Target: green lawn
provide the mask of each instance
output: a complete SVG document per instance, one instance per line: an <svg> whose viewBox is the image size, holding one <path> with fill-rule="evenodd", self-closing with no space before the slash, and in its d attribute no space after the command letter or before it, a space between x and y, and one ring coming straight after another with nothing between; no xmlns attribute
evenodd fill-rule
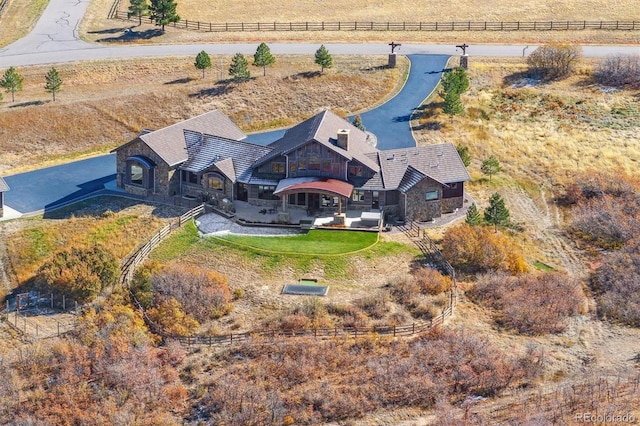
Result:
<svg viewBox="0 0 640 426"><path fill-rule="evenodd" d="M368 248L377 243L378 239L378 233L355 231L312 230L305 234L277 237L246 236L234 235L229 235L217 238L240 246L249 247L253 249L282 254L325 255L337 255L351 253Z"/></svg>

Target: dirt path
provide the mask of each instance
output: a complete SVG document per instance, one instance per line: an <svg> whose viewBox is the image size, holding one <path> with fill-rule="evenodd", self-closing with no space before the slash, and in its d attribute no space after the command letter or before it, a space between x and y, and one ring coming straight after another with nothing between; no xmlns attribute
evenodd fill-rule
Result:
<svg viewBox="0 0 640 426"><path fill-rule="evenodd" d="M523 225L527 232L531 236L536 247L538 247L545 259L539 259L557 269L565 271L570 275L583 280L588 274L587 261L581 258L581 254L574 244L562 234L562 218L558 207L547 200L553 199L553 194L546 191L542 186L539 195L534 199L521 188L509 187L501 192L511 213L512 220Z"/></svg>

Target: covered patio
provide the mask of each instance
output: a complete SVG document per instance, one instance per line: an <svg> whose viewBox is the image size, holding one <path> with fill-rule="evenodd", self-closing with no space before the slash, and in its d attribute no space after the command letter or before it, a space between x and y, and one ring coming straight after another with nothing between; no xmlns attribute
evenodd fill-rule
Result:
<svg viewBox="0 0 640 426"><path fill-rule="evenodd" d="M245 223L249 225L259 225L266 226L270 225L279 226L285 225L301 227L339 228L344 229L372 230L378 231L382 225L381 220L382 216L380 212L365 212L357 210L347 210L341 213L344 220L342 224L336 223L336 213L331 211L325 212L319 210L314 212L310 212L305 208L288 206L287 211L289 220L285 223L280 219L282 218L280 209L266 209L260 206L251 205L247 202L237 200L233 202L235 209L235 218L241 223ZM378 220L371 220L372 213L375 217L377 213Z"/></svg>

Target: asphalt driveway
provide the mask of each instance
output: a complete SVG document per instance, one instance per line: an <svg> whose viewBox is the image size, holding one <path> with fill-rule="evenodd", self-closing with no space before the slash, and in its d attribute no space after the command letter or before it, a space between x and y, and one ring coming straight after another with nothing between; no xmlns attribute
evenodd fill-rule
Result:
<svg viewBox="0 0 640 426"><path fill-rule="evenodd" d="M11 189L4 194L5 205L22 214L34 213L54 209L86 197L90 194L105 188L108 183L115 183L116 159L115 154L109 154L19 174L3 177Z"/></svg>

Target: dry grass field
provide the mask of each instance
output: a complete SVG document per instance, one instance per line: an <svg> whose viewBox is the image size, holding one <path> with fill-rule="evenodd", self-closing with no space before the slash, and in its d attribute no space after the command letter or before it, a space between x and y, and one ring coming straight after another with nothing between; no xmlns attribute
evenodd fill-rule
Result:
<svg viewBox="0 0 640 426"><path fill-rule="evenodd" d="M213 69L207 71L206 79L193 65L195 58L186 57L64 64L57 67L64 84L54 103L43 87L48 66L22 68L18 70L24 77L24 90L16 93L16 103L10 103L10 94L5 94L4 102L0 106L0 132L3 136L0 146L0 172L4 175L69 159L105 152L135 136L143 128L156 129L216 108L227 114L246 132L291 125L327 108L341 114L350 114L382 101L400 88L408 63L403 60L398 68L368 70L384 64L384 57L335 56L333 68L321 75L311 56L278 56L276 64L267 70L267 77L262 77L262 68L250 67L255 79L239 84L226 81L231 57L212 56Z"/></svg>
<svg viewBox="0 0 640 426"><path fill-rule="evenodd" d="M212 7L210 3L191 0L178 1L177 11L182 19L205 22L301 22L372 21L391 22L414 21L433 22L470 21L629 20L640 19L636 2L632 0L618 0L614 7L609 3L596 0L585 1L569 0L562 1L544 0L540 2L519 2L516 8L509 0L486 2L467 0L460 2L407 0L400 2L357 0L347 4L338 0L307 0L295 2L262 2L223 0ZM259 42L290 41L313 42L388 42L392 39L408 42L445 42L490 43L513 42L533 43L563 40L584 43L637 43L640 39L640 31L629 32L589 31L565 32L561 31L543 32L377 32L362 31L318 32L206 33L168 28L163 36L142 41L167 43L204 41L209 42L227 42L242 41ZM83 37L93 41L120 34L104 32L134 26L138 23L105 19L112 4L112 0L93 0L82 24ZM128 4L126 0L120 4L120 11L126 11ZM156 27L143 25L142 31Z"/></svg>
<svg viewBox="0 0 640 426"><path fill-rule="evenodd" d="M26 35L35 24L47 4L47 0L26 0L22 1L10 1L9 5L0 18L0 47L8 44Z"/></svg>

